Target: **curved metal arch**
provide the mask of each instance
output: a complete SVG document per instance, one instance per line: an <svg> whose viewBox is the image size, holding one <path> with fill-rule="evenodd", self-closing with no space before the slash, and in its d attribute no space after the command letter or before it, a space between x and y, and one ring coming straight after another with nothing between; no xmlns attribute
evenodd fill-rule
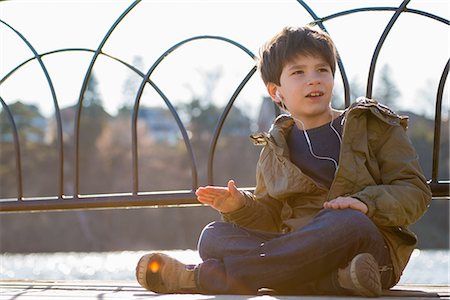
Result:
<svg viewBox="0 0 450 300"><path fill-rule="evenodd" d="M395 11L396 13L391 19L384 31L380 39L374 52L370 66L366 95L369 99L372 95L372 91L373 83L374 76L375 66L379 53L384 42L390 30L393 26L399 15L403 12L417 14L422 16L427 17L445 24L450 25L449 21L441 17L421 10L410 9L405 6L410 2L405 0L399 7L365 7L348 10L343 11L336 13L314 20L311 24L318 24L320 27L323 22L339 17L355 13L373 11ZM310 14L313 14L312 9Z"/></svg>
<svg viewBox="0 0 450 300"><path fill-rule="evenodd" d="M75 141L74 142L75 153L74 180L74 196L78 198L79 192L79 163L78 165L79 157L79 139L80 135L79 128L83 100L85 91L95 63L103 47L115 29L118 25L125 17L141 0L135 0L119 17L113 24L110 28L97 48L92 58L84 79L80 92L78 102L77 109L75 117L74 134Z"/></svg>
<svg viewBox="0 0 450 300"><path fill-rule="evenodd" d="M438 174L440 146L441 123L442 101L444 90L445 85L449 71L450 59L449 59L446 64L442 73L439 83L436 97L435 118L434 136L433 147L432 166L432 170L431 183L438 183Z"/></svg>
<svg viewBox="0 0 450 300"><path fill-rule="evenodd" d="M34 60L37 57L33 57L21 63L14 68L10 71L3 77L0 80L0 85L4 83L4 81L5 81L11 76L18 70L29 62ZM42 55L41 56L42 58Z"/></svg>
<svg viewBox="0 0 450 300"><path fill-rule="evenodd" d="M361 7L363 8L359 8L347 10L335 13L321 18L320 21L324 22L339 17L355 13L373 11L384 11L382 12L389 11L395 11L399 8L397 7Z"/></svg>
<svg viewBox="0 0 450 300"><path fill-rule="evenodd" d="M380 11L386 12L387 11L395 11L399 8L397 7L360 7L362 8L357 8L343 11L329 15L320 19L321 22L327 21L335 18L355 13L363 12ZM405 8L403 12L411 13L416 14L430 18L443 23L449 25L449 21L439 16L420 10Z"/></svg>
<svg viewBox="0 0 450 300"><path fill-rule="evenodd" d="M80 51L95 52L95 51L90 49L84 48L65 48L63 49L53 50L39 54L38 57L43 57L52 54L63 52L76 51ZM18 65L10 71L4 76L0 79L0 84L1 84L5 81L17 71L22 67L28 63L38 58L36 56L28 59L24 61Z"/></svg>
<svg viewBox="0 0 450 300"><path fill-rule="evenodd" d="M55 90L50 76L46 67L41 58L35 49L31 44L21 33L11 26L2 20L0 20L0 23L2 23L14 32L27 46L31 50L34 55L34 58L37 59L40 66L47 80L52 96L54 106L55 110L55 114L57 125L57 138L58 142L59 154L58 169L60 170L58 178L58 193L61 198L64 192L63 189L64 181L63 164L64 158L63 141L62 124L60 112Z"/></svg>
<svg viewBox="0 0 450 300"><path fill-rule="evenodd" d="M20 142L17 127L14 120L13 116L8 106L5 102L1 96L0 97L0 101L2 106L5 111L8 118L11 124L13 136L16 161L17 178L17 200L19 201L23 201L23 194L22 177L23 179L22 172L21 156L20 153L21 153L20 148Z"/></svg>
<svg viewBox="0 0 450 300"><path fill-rule="evenodd" d="M350 87L349 83L344 66L339 54L337 52L337 61L338 67L340 71L344 89L344 95L345 107L349 107L350 103ZM320 19L310 7L302 0L297 0L298 3L303 6L303 7L310 15L313 19L315 21L308 23L311 24L316 24L324 31L328 33L328 32Z"/></svg>
<svg viewBox="0 0 450 300"><path fill-rule="evenodd" d="M96 50L85 48L63 48L65 49L60 49L54 50L39 54L40 57L42 57L63 52L90 52L95 54ZM142 77L146 74L141 72L133 66L120 59L109 54L104 52L101 52L98 54L103 55L116 61L121 63L129 68ZM36 57L32 57L24 61L17 66L9 72L1 79L0 80L0 84L7 80L7 79L22 67L28 63L36 59Z"/></svg>
<svg viewBox="0 0 450 300"><path fill-rule="evenodd" d="M441 17L424 11L420 10L406 8L405 12L407 12L417 14L426 17L431 18L435 20L443 23L447 25L450 25L450 21L445 19Z"/></svg>
<svg viewBox="0 0 450 300"><path fill-rule="evenodd" d="M220 117L215 129L214 132L209 149L207 169L208 185L214 185L213 172L213 166L215 151L217 144L218 139L225 121L237 97L240 93L244 87L258 69L255 65L241 82L238 87L233 94L226 106L221 116Z"/></svg>
<svg viewBox="0 0 450 300"><path fill-rule="evenodd" d="M168 105L169 109L177 124L183 137L185 145L190 157L192 170L193 182L194 188L197 182L196 176L197 171L192 148L190 144L188 135L186 130L175 108L171 105L170 101L167 97L159 88L154 82L149 79L148 78L146 82L150 84L165 102ZM124 65L130 69L144 79L145 74L143 73L132 65L120 59L109 54L103 52L99 52L99 55L103 55L116 61ZM63 49L55 50L40 54L41 57L57 53L64 52L78 51L87 52L96 52L95 50L84 48L67 48ZM17 67L8 73L0 82L5 80L21 67L27 63L35 59L35 56L23 62Z"/></svg>
<svg viewBox="0 0 450 300"><path fill-rule="evenodd" d="M372 58L370 65L367 84L366 89L366 97L371 99L372 94L374 75L378 57L382 47L390 31L399 17L401 13L405 10L407 5L409 4L410 0L404 0L397 9L385 28L378 42L374 52Z"/></svg>
<svg viewBox="0 0 450 300"><path fill-rule="evenodd" d="M157 67L164 59L181 46L193 41L210 39L223 41L233 45L244 51L247 54L254 60L256 57L249 49L238 43L225 37L204 35L205 36L197 36L186 39L174 45L164 52L154 63L149 69L142 81L136 96L132 119L132 141L133 173L133 195L137 195L139 183L138 172L138 161L137 138L137 116L141 99L146 82ZM178 115L170 102L167 98L163 97L164 101L171 111L173 110L174 117L178 118ZM197 172L191 177L193 178L192 187L193 191L198 185ZM182 130L183 138L189 140L186 132ZM195 158L192 153L193 164L196 165ZM196 168L192 169L196 171Z"/></svg>

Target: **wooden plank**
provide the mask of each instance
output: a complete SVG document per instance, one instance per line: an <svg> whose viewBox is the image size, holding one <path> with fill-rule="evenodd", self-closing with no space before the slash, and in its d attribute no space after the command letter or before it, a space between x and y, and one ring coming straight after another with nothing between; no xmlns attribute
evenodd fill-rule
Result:
<svg viewBox="0 0 450 300"><path fill-rule="evenodd" d="M171 299L200 299L229 300L233 299L242 300L288 300L301 299L308 300L313 299L317 300L328 299L343 299L343 297L317 296L276 296L266 295L256 296L234 295L196 295L192 294L160 295L147 291L132 281L0 281L0 299L24 299L28 300L33 299L102 299L106 300L123 299ZM380 299L388 299L392 300L399 299L450 299L449 285L410 285L398 285L389 291L385 291Z"/></svg>

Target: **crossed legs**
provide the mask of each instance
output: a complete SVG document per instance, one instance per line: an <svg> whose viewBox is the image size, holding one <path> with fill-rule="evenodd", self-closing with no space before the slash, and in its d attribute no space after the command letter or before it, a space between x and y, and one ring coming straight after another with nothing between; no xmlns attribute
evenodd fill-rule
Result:
<svg viewBox="0 0 450 300"><path fill-rule="evenodd" d="M199 239L198 248L200 255L204 262L198 267L197 283L201 291L206 293L249 294L256 294L259 288L271 288L280 293L294 293L345 294L346 290L342 289L337 280L337 269L345 267L358 253L371 253L379 265L391 267L391 263L389 253L382 236L378 229L368 217L358 211L350 209L338 210L324 209L308 224L299 230L286 234L264 232L243 228L235 224L219 222L214 222L205 227ZM390 287L392 269L381 274L383 287Z"/></svg>

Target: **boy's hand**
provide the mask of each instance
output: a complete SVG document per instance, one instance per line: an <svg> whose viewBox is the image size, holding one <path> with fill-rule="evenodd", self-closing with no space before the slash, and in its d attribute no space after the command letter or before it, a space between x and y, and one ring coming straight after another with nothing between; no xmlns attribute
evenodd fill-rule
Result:
<svg viewBox="0 0 450 300"><path fill-rule="evenodd" d="M210 206L218 211L222 213L226 213L234 211L239 209L244 206L245 202L245 198L243 194L237 189L233 180L230 180L227 187L219 187L213 186L199 187L196 192L197 197L198 201L202 203Z"/></svg>
<svg viewBox="0 0 450 300"><path fill-rule="evenodd" d="M325 208L338 209L342 209L349 208L357 210L365 214L368 212L368 208L366 204L355 198L349 197L339 197L337 198L324 203L323 206Z"/></svg>

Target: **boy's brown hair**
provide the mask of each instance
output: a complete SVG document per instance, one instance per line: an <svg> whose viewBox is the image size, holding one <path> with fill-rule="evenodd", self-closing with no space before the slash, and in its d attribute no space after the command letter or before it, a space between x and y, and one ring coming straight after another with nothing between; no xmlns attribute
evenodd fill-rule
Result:
<svg viewBox="0 0 450 300"><path fill-rule="evenodd" d="M335 46L329 35L321 30L317 30L308 26L303 27L286 27L263 46L260 51L260 58L258 66L263 80L266 85L270 82L280 86L280 78L282 70L287 63L294 59L299 55L312 56L318 56L324 59L330 66L334 77L336 66L336 51Z"/></svg>

